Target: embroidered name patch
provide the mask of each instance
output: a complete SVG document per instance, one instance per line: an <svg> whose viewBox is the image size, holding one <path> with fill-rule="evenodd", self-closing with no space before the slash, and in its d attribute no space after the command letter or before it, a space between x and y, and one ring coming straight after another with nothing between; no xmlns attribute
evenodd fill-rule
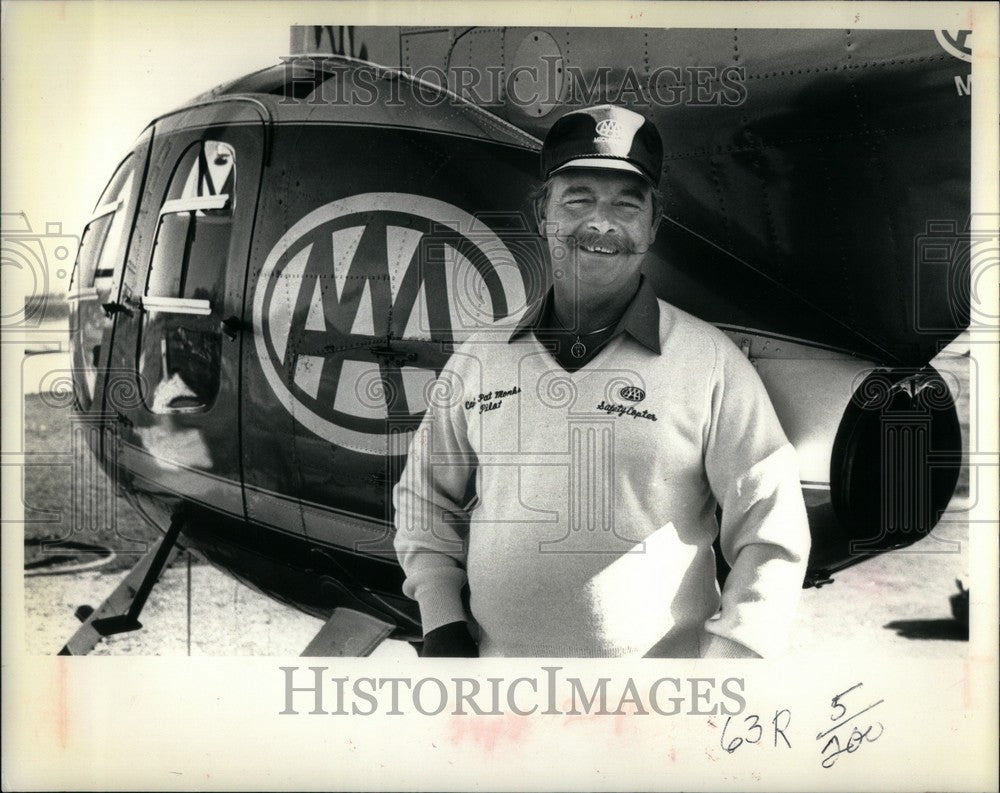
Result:
<svg viewBox="0 0 1000 793"><path fill-rule="evenodd" d="M520 394L521 390L519 386L515 386L510 389L496 389L492 391L478 394L476 398L472 400L465 400L464 405L466 410L472 410L478 405L480 414L493 410L498 409L501 405L504 398Z"/></svg>
<svg viewBox="0 0 1000 793"><path fill-rule="evenodd" d="M627 416L634 418L642 418L654 421L658 420L656 415L645 410L636 410L634 406L614 403L608 403L602 400L597 407L598 410L603 411L611 415L617 415L618 417Z"/></svg>

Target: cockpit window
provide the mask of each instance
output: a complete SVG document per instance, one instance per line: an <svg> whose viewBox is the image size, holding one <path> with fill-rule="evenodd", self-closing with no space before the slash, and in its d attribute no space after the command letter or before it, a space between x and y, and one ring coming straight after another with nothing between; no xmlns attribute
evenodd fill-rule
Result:
<svg viewBox="0 0 1000 793"><path fill-rule="evenodd" d="M234 149L227 143L216 141L204 141L190 147L181 158L160 211L160 218L146 292L147 296L206 299L215 286L214 280L224 274L230 239L236 174Z"/></svg>
<svg viewBox="0 0 1000 793"><path fill-rule="evenodd" d="M74 366L74 386L78 405L88 411L93 401L105 333L113 320L104 313L102 306L117 299L129 231L128 216L135 179L135 160L130 153L121 163L102 194L83 233L69 289L71 312L70 325L77 351Z"/></svg>
<svg viewBox="0 0 1000 793"><path fill-rule="evenodd" d="M180 157L159 212L159 219L143 300L144 309L140 361L144 399L148 408L155 413L203 411L215 402L220 382L221 331L220 326L226 269L231 239L236 180L236 153L229 143L207 139L190 145Z"/></svg>
<svg viewBox="0 0 1000 793"><path fill-rule="evenodd" d="M235 153L232 146L224 142L208 140L192 146L182 159L169 188L167 201L217 196L226 196L232 203L235 189Z"/></svg>
<svg viewBox="0 0 1000 793"><path fill-rule="evenodd" d="M134 170L131 154L121 164L97 203L90 221L85 227L70 288L70 294L96 289L102 301L107 301L114 282L115 268L120 264L126 241L125 210L129 203L134 180Z"/></svg>

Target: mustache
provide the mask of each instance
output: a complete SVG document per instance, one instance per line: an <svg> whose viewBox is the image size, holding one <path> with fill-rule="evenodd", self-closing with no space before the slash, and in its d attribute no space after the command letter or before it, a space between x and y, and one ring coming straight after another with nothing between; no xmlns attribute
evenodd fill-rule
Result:
<svg viewBox="0 0 1000 793"><path fill-rule="evenodd" d="M631 240L617 232L613 231L602 233L591 231L581 231L571 236L571 238L577 247L600 247L610 249L618 253L624 253L628 254L640 252L638 248Z"/></svg>

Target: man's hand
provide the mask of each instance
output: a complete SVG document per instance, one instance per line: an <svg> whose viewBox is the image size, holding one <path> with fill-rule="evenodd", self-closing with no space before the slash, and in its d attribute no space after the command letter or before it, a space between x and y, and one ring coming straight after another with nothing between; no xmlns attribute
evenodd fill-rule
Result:
<svg viewBox="0 0 1000 793"><path fill-rule="evenodd" d="M471 635L466 621L458 621L441 626L427 633L424 637L423 645L421 657L478 657L478 647Z"/></svg>

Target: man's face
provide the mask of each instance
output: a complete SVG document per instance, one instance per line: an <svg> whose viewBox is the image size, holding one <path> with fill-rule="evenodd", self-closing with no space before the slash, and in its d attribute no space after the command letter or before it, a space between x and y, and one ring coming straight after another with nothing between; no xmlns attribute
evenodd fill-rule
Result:
<svg viewBox="0 0 1000 793"><path fill-rule="evenodd" d="M557 174L550 179L548 198L543 208L541 220L550 251L554 279L573 278L582 289L610 286L631 279L639 269L644 255L654 240L658 218L654 218L650 187L639 176L617 171L602 171L591 169L576 169Z"/></svg>

